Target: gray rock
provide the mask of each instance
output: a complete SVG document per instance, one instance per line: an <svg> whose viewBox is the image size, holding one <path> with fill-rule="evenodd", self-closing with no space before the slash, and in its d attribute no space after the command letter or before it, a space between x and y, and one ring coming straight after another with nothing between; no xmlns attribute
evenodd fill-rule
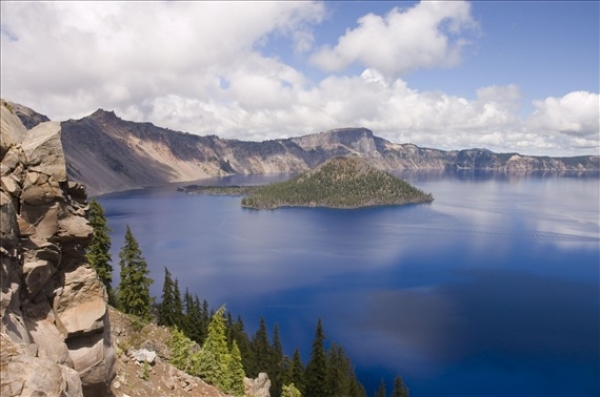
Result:
<svg viewBox="0 0 600 397"><path fill-rule="evenodd" d="M156 352L147 350L145 349L141 349L139 350L135 350L131 352L131 356L137 361L141 363L146 362L150 364L154 364L154 362L157 356Z"/></svg>
<svg viewBox="0 0 600 397"><path fill-rule="evenodd" d="M46 396L95 396L106 395L115 373L115 354L111 339L105 289L86 259L84 249L89 242L93 231L85 218L87 206L84 186L67 181L65 161L60 138L60 123L43 123L29 131L2 105L2 157L0 181L0 215L2 219L0 230L0 330L3 344L0 348L2 363L1 395Z"/></svg>
<svg viewBox="0 0 600 397"><path fill-rule="evenodd" d="M270 391L271 381L266 373L260 373L256 379L244 378L245 391L245 395L249 396L260 397L270 397Z"/></svg>

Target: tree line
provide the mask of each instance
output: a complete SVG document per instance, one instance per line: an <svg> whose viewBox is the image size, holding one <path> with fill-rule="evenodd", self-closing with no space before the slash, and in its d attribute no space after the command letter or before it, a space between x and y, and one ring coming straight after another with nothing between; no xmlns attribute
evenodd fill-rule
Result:
<svg viewBox="0 0 600 397"><path fill-rule="evenodd" d="M308 362L305 366L297 347L291 358L283 353L278 324L274 324L270 339L264 317L260 319L258 331L251 336L246 332L242 318L238 315L236 319L222 306L217 310L211 309L206 299L202 301L187 289L182 296L177 277L175 279L166 266L160 303L154 303L154 298L150 296L150 286L153 282L141 249L128 225L126 229L124 245L119 252L120 282L116 289L112 288L112 265L110 232L102 206L94 199L90 202L88 218L94 230L93 239L87 250L87 258L106 288L109 303L125 313L134 315L148 321L154 320L160 325L171 328L171 364L216 386L222 391L237 396L244 395L243 377L256 378L261 371L267 373L271 382L271 395L275 397L366 397L365 389L356 376L353 365L340 345L331 343L327 348L321 318L317 323ZM408 397L408 389L399 375L394 381L393 397ZM383 380L374 397L386 397L385 384Z"/></svg>

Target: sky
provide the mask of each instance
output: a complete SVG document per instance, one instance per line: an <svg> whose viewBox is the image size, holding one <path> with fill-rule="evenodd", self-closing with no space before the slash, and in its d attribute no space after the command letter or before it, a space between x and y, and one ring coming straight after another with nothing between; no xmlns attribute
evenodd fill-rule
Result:
<svg viewBox="0 0 600 397"><path fill-rule="evenodd" d="M448 150L482 147L499 152L560 156L600 154L600 1L547 1L517 2L495 1L396 2L392 1L312 2L187 2L165 1L139 2L1 2L1 43L0 94L4 99L22 104L59 121L82 118L98 109L114 110L119 117L200 135L217 135L223 138L258 141L298 136L341 127L365 127L389 141Z"/></svg>

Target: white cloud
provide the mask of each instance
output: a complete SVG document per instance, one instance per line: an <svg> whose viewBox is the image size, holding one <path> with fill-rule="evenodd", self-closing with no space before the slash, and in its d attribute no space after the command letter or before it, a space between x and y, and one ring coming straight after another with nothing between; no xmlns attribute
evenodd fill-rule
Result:
<svg viewBox="0 0 600 397"><path fill-rule="evenodd" d="M583 138L593 139L597 142L600 129L600 104L599 95L588 92L580 91L574 91L560 98L550 97L542 101L535 101L534 105L536 109L531 117L528 121L529 127L537 129L544 130L548 133L558 133Z"/></svg>
<svg viewBox="0 0 600 397"><path fill-rule="evenodd" d="M344 63L361 62L368 66L361 75L330 75L312 82L304 72L262 52L274 35L288 37L291 50L298 56L313 48L315 36L310 26L321 21L326 12L324 4L304 2L217 3L199 2L1 2L2 27L1 58L2 96L30 107L56 120L81 117L99 108L113 110L124 119L152 122L159 126L203 135L210 134L245 140L261 140L294 136L347 126L364 126L390 141L447 149L486 147L498 151L520 151L525 153L566 155L598 152L598 93L573 92L560 98L541 99L534 103L536 112L523 121L519 115L522 98L518 85L480 87L473 100L437 91L419 91L394 74L418 67L447 65L459 60L461 32L473 25L468 4L460 2L422 3L406 11L394 10L384 18L370 15L364 17L359 27L347 33L331 53ZM377 53L388 46L392 54L403 53L399 65L394 66L392 57ZM371 59L366 47L355 44L379 38ZM423 58L416 50L423 47ZM395 28L404 33L397 37Z"/></svg>
<svg viewBox="0 0 600 397"><path fill-rule="evenodd" d="M247 60L257 58L256 48L268 41L271 34L287 35L296 45L305 50L310 47L310 24L319 22L324 12L324 4L309 2L53 2L28 3L2 2L2 27L10 34L2 34L2 94L57 116L76 113L82 115L99 107L120 107L167 95L178 95L183 97L204 98L219 94L215 84L221 75L227 77L238 69L247 67ZM267 65L266 61L257 67Z"/></svg>
<svg viewBox="0 0 600 397"><path fill-rule="evenodd" d="M461 33L476 26L470 14L470 5L462 1L446 1L442 2L424 1L407 10L393 9L384 17L373 14L367 14L358 20L358 27L345 33L334 48L325 46L312 56L312 63L327 71L339 71L356 62L370 68L375 68L388 77L396 77L417 68L455 66L460 60L461 49L467 42Z"/></svg>

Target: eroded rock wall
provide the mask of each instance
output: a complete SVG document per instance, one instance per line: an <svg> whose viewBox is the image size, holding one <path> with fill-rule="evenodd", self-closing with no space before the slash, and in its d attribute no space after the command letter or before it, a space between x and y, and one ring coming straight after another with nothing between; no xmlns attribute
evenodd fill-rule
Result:
<svg viewBox="0 0 600 397"><path fill-rule="evenodd" d="M2 396L34 395L99 396L107 394L109 384L114 376L114 352L111 342L105 289L84 256L84 249L90 241L93 231L85 217L87 209L85 187L68 181L64 154L60 138L61 123L45 122L27 130L12 110L3 102L1 107L0 186L1 245L0 294L1 369L0 392Z"/></svg>

